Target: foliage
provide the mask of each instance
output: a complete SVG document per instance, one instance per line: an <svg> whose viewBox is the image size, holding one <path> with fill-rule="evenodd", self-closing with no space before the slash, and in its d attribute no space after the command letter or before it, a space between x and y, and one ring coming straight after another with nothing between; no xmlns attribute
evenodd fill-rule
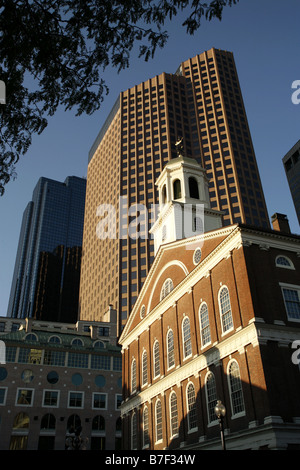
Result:
<svg viewBox="0 0 300 470"><path fill-rule="evenodd" d="M77 115L84 113L91 114L100 107L108 88L102 77L103 72L108 65L116 67L119 71L129 66L130 53L134 45L138 43L140 57L147 61L154 55L157 48L166 45L168 34L163 29L166 18L172 19L180 11L187 9L188 14L183 24L188 34L193 34L200 26L202 18L209 21L215 18L221 20L224 7L236 4L239 0L214 0L206 3L196 0L0 0L0 79L6 83L6 105L0 105L0 194L4 194L4 187L14 175L15 165L21 155L25 154L32 142L32 135L41 133L47 125L46 115L53 116L59 105L68 110L75 108ZM36 89L32 89L31 82L36 85Z"/></svg>

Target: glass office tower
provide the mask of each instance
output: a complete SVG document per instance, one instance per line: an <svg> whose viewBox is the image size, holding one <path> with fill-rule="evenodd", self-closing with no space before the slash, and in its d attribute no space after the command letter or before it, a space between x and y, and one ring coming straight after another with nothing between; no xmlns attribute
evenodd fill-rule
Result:
<svg viewBox="0 0 300 470"><path fill-rule="evenodd" d="M135 204L144 204L148 209L148 216L152 204L158 204L158 196L155 184L167 161L177 157L175 145L178 138L183 138L185 155L194 159L205 168L209 181L209 191L212 208L224 212L223 223L227 225L240 222L263 227L269 227L268 215L233 56L230 52L212 49L180 64L175 74L164 73L120 93L114 106L90 150L87 179L87 192L83 241L83 254L80 287L80 319L99 320L109 303L120 312L120 328L125 323L153 261L153 240L146 236L152 221L150 217L139 225L140 236L135 239L128 233L128 228L138 214L133 210ZM96 228L104 215L101 210L105 204L113 206L116 214L115 237L100 238Z"/></svg>
<svg viewBox="0 0 300 470"><path fill-rule="evenodd" d="M291 194L296 212L299 223L300 225L300 139L289 151L282 159L284 165L285 171Z"/></svg>
<svg viewBox="0 0 300 470"><path fill-rule="evenodd" d="M86 186L86 179L70 176L63 183L42 177L38 182L33 192L33 197L24 211L8 308L7 316L15 318L23 318L27 317L35 319L68 322L73 322L77 320L82 241Z"/></svg>

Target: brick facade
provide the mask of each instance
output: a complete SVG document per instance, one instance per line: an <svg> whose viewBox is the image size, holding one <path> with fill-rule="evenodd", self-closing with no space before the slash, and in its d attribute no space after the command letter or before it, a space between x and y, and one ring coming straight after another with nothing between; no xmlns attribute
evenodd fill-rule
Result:
<svg viewBox="0 0 300 470"><path fill-rule="evenodd" d="M215 382L215 399L221 399L227 410L224 423L226 439L230 448L295 448L300 442L300 406L297 397L300 386L299 366L292 362L292 343L300 338L299 317L289 320L281 286L300 286L300 237L282 234L272 230L259 230L241 225L235 225L205 234L200 263L195 266L193 257L199 238L177 241L161 247L126 326L120 339L123 349L123 404L121 408L125 449L139 449L220 448L218 421L208 415L214 401L208 398L207 378L212 372ZM205 302L207 306L211 339L206 345L202 344L199 309ZM220 314L220 293L225 286L229 292L232 327L224 327L229 318ZM174 352L174 366L168 367L167 335L170 328L173 332ZM184 345L191 352L184 358L183 323L186 316L189 320L190 336ZM160 300L161 287L168 278L173 280L173 289L164 299ZM159 344L159 375L154 377L154 342ZM275 264L278 255L287 257L291 263L289 267ZM147 383L143 384L143 353L147 355ZM136 364L136 390L131 389L133 360ZM148 409L148 432L144 427L144 412ZM139 315L144 304L146 316ZM160 422L162 422L162 439L160 433Z"/></svg>

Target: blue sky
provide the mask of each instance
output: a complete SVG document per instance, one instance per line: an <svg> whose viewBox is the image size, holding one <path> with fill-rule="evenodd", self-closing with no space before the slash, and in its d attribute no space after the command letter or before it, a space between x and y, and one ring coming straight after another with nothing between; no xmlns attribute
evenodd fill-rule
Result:
<svg viewBox="0 0 300 470"><path fill-rule="evenodd" d="M63 181L68 175L86 176L89 150L100 129L120 92L163 72L174 73L181 62L213 47L234 52L235 59L268 209L270 218L275 212L286 213L293 233L300 233L298 222L282 164L282 158L300 138L300 105L292 104L292 82L300 79L299 55L300 37L299 30L300 0L240 0L238 5L225 9L222 21L203 22L201 27L193 36L189 36L181 26L180 16L167 27L170 35L166 48L157 50L155 58L147 62L137 58L137 53L133 52L130 67L118 74L115 69L108 69L103 76L110 90L100 110L91 116L76 117L74 112L65 112L61 109L49 121L48 126L42 134L33 138L33 145L16 166L17 178L6 186L6 192L0 199L0 316L6 316L7 309L23 211L31 199L34 187L41 176Z"/></svg>

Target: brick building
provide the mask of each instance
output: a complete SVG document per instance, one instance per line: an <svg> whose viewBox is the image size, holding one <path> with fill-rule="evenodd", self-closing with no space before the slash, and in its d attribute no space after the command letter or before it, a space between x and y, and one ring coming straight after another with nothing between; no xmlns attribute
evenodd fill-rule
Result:
<svg viewBox="0 0 300 470"><path fill-rule="evenodd" d="M117 312L109 308L103 322L79 322L75 324L29 320L23 319L0 318L0 345L2 346L0 358L0 450L63 450L70 446L70 438L74 438L74 430L81 431L84 447L89 450L113 450L121 447L121 433L120 406L122 395L121 353L117 343Z"/></svg>
<svg viewBox="0 0 300 470"><path fill-rule="evenodd" d="M224 420L225 437L228 449L300 449L300 405L299 400L300 376L296 346L300 339L300 236L289 233L286 219L275 215L272 228L261 229L243 224L220 227L216 224L202 234L180 239L173 237L161 241L153 264L120 339L123 356L123 402L121 409L125 449L220 449L220 431L214 408L218 399L226 406L226 414ZM163 229L162 219L167 209L163 209L153 233L158 237ZM173 193L166 204L170 211L174 204ZM170 189L172 186L172 170L166 165L166 175L171 175ZM208 202L204 211L204 221L210 210ZM186 173L184 161L181 174L183 183ZM158 189L164 186L164 175ZM170 219L166 228L173 228ZM189 191L183 184L182 191Z"/></svg>

